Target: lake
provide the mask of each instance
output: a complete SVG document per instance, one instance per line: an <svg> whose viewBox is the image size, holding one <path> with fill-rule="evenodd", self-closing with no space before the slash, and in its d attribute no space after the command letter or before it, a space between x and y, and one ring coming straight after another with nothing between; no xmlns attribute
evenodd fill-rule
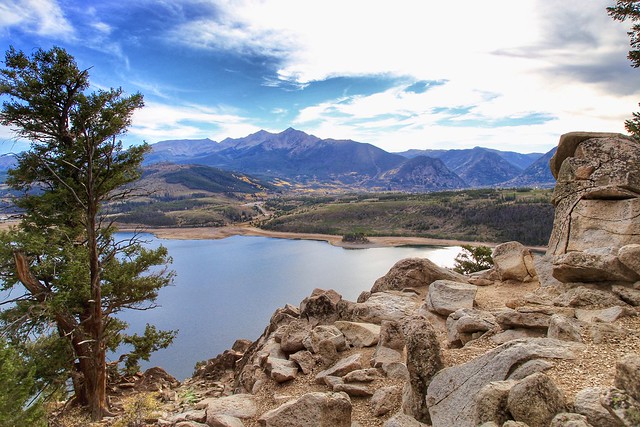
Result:
<svg viewBox="0 0 640 427"><path fill-rule="evenodd" d="M410 257L425 257L442 266L451 267L461 247L398 247L355 249L346 249L332 246L326 242L245 236L236 236L218 240L175 240L159 239L149 234L143 236L149 247L166 246L173 261L172 267L177 273L174 285L161 290L157 302L161 306L152 310L123 312L120 317L131 323L130 332L142 333L147 322L161 329L178 329L179 333L172 346L154 353L149 362L144 362L143 367L160 366L180 380L192 375L196 362L212 358L232 346L236 339L243 338L254 340L260 336L274 311L288 303L296 306L316 288L334 289L347 300L356 301L359 294L370 289L376 279L386 274L397 261ZM119 233L122 238L128 233Z"/></svg>

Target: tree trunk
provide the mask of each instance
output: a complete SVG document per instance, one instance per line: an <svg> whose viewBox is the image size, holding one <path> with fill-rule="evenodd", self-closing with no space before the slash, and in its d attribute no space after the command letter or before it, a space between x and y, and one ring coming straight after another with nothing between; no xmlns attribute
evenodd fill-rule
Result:
<svg viewBox="0 0 640 427"><path fill-rule="evenodd" d="M88 332L91 337L92 359L90 376L87 380L87 385L91 418L95 421L101 420L107 405L106 398L106 382L107 378L106 363L106 351L103 333L104 323L102 308L101 277L101 265L99 257L97 221L99 202L94 193L95 189L94 174L94 147L88 143L87 148L86 205L86 227L89 256L90 283L91 289L91 319Z"/></svg>

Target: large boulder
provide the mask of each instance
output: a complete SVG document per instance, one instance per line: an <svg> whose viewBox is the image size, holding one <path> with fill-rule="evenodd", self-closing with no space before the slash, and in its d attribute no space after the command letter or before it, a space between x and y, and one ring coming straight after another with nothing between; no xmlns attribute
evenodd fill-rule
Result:
<svg viewBox="0 0 640 427"><path fill-rule="evenodd" d="M430 285L426 301L426 306L431 311L446 316L454 312L459 309L466 308L473 308L475 298L477 291L477 286L448 280L437 280Z"/></svg>
<svg viewBox="0 0 640 427"><path fill-rule="evenodd" d="M308 322L304 320L299 320L297 319L287 324L280 327L277 331L280 337L280 345L282 350L287 353L293 353L305 349L303 342L312 331Z"/></svg>
<svg viewBox="0 0 640 427"><path fill-rule="evenodd" d="M600 401L605 408L613 415L622 422L625 427L635 427L640 426L640 402L637 401L624 390L620 390L616 388L605 389L605 390L600 396Z"/></svg>
<svg viewBox="0 0 640 427"><path fill-rule="evenodd" d="M433 425L440 426L475 427L476 401L468 397L476 396L483 387L493 381L502 381L508 379L510 374L519 366L525 362L537 358L551 358L570 359L575 358L575 353L585 347L580 344L555 340L546 338L533 338L510 341L462 365L446 368L438 372L433 378L428 386L426 400Z"/></svg>
<svg viewBox="0 0 640 427"><path fill-rule="evenodd" d="M579 282L591 283L610 282L633 283L640 279L640 274L634 271L622 263L616 255L603 253L596 253L584 251L575 251L564 254L557 255L553 262L553 276L560 281L564 283Z"/></svg>
<svg viewBox="0 0 640 427"><path fill-rule="evenodd" d="M467 282L467 277L447 269L440 267L431 261L425 258L408 258L397 262L389 271L386 275L376 280L371 290L372 293L391 290L416 289L424 288L428 286L433 282L437 280L449 280L461 282Z"/></svg>
<svg viewBox="0 0 640 427"><path fill-rule="evenodd" d="M534 264L534 259L531 251L518 242L514 241L501 244L495 247L492 253L492 258L494 262L494 267L502 281L511 280L522 282L528 282L534 280L537 276Z"/></svg>
<svg viewBox="0 0 640 427"><path fill-rule="evenodd" d="M333 324L343 333L348 343L352 346L360 348L373 346L377 344L379 339L381 326L370 323L342 321L338 321Z"/></svg>
<svg viewBox="0 0 640 427"><path fill-rule="evenodd" d="M342 300L342 296L332 289L328 290L323 290L317 288L313 290L311 295L303 300L300 305L300 317L308 320L313 324L331 324L340 318L340 311L339 304Z"/></svg>
<svg viewBox="0 0 640 427"><path fill-rule="evenodd" d="M284 404L277 408L267 412L262 415L259 420L259 425L267 427L351 427L351 416L352 406L349 396L345 393L328 393L312 392L304 395L296 400L292 400Z"/></svg>
<svg viewBox="0 0 640 427"><path fill-rule="evenodd" d="M616 365L615 382L615 386L620 389L625 390L631 397L640 402L640 355L632 353L626 355L617 361Z"/></svg>
<svg viewBox="0 0 640 427"><path fill-rule="evenodd" d="M559 413L565 412L566 408L566 403L564 395L557 387L549 377L542 373L536 373L523 379L513 386L509 392L507 402L507 407L514 420L524 422L531 427L548 427L552 419Z"/></svg>
<svg viewBox="0 0 640 427"><path fill-rule="evenodd" d="M589 387L578 392L575 397L574 406L574 411L585 416L591 425L601 427L620 427L622 426L621 422L604 407L600 401L600 397L607 389L594 387Z"/></svg>
<svg viewBox="0 0 640 427"><path fill-rule="evenodd" d="M422 302L420 297L414 293L395 291L386 291L373 293L366 301L352 305L348 314L350 320L358 322L362 322L380 324L385 320L400 321L411 314L420 306Z"/></svg>
<svg viewBox="0 0 640 427"><path fill-rule="evenodd" d="M553 196L553 202L555 206L555 219L547 254L558 255L574 251L584 251L591 248L612 248L617 251L622 246L640 243L640 223L637 219L640 213L640 145L630 137L619 134L575 132L561 136L557 151L550 162L551 170L557 180Z"/></svg>
<svg viewBox="0 0 640 427"><path fill-rule="evenodd" d="M196 409L206 409L207 417L207 424L212 425L213 422L209 423L209 419L213 418L217 415L224 415L242 419L248 419L254 417L257 413L257 406L254 396L247 394L238 394L219 398L211 398L205 399L196 405Z"/></svg>
<svg viewBox="0 0 640 427"><path fill-rule="evenodd" d="M403 325L403 330L407 351L407 366L409 373L409 382L403 403L404 412L412 416L418 421L431 424L431 420L425 399L427 389L433 377L443 366L441 351L437 335L431 323L422 316L414 315L406 320Z"/></svg>
<svg viewBox="0 0 640 427"><path fill-rule="evenodd" d="M499 381L491 382L480 389L478 393L474 398L476 401L476 408L474 425L483 425L484 423L493 422L500 426L511 418L507 408L508 399L510 390L517 382L510 379L506 381Z"/></svg>

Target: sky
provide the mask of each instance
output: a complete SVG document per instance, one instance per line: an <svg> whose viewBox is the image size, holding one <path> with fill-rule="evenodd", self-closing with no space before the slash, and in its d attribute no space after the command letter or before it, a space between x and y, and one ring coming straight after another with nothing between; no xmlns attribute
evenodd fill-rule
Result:
<svg viewBox="0 0 640 427"><path fill-rule="evenodd" d="M629 23L616 22L605 13L614 0L459 0L455 2L423 0L0 0L0 48L5 51L11 46L30 54L38 48L63 47L75 57L80 69L90 69L92 90L121 87L128 93L142 92L146 106L137 112L124 140L126 144L167 140L209 138L216 141L246 136L261 129L278 133L290 126L321 138L348 139L370 143L393 153L411 149L459 149L479 146L517 152L546 152L557 145L560 134L573 131L625 132L624 123L640 103L640 70L632 68L627 58ZM0 126L0 153L17 152L29 147L25 141L16 140L10 128Z"/></svg>

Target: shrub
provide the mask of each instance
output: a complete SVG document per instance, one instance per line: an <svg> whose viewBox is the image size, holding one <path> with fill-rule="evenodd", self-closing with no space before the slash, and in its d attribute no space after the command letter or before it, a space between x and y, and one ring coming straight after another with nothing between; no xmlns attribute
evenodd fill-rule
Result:
<svg viewBox="0 0 640 427"><path fill-rule="evenodd" d="M468 274L488 269L494 265L491 255L492 253L492 249L486 246L482 246L462 245L462 251L456 257L454 261L454 271L463 274Z"/></svg>

